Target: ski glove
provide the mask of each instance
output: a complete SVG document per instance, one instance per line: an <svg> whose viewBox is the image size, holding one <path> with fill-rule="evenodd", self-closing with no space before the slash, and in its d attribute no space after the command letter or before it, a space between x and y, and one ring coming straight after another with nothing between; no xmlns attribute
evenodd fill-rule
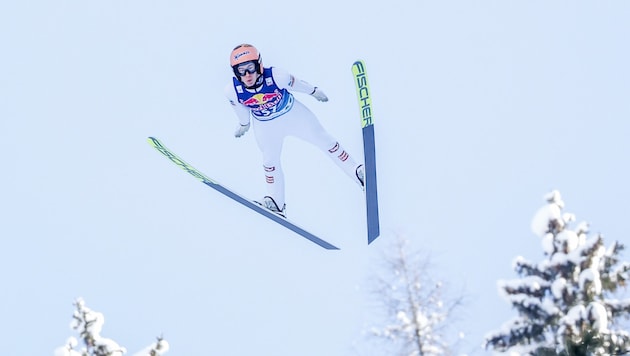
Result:
<svg viewBox="0 0 630 356"><path fill-rule="evenodd" d="M250 127L250 123L245 124L247 125L240 125L236 131L235 130L234 136L238 138L242 136L248 131Z"/></svg>
<svg viewBox="0 0 630 356"><path fill-rule="evenodd" d="M315 87L313 91L310 95L314 97L319 101L323 102L327 102L328 100L328 98L322 90L317 87Z"/></svg>

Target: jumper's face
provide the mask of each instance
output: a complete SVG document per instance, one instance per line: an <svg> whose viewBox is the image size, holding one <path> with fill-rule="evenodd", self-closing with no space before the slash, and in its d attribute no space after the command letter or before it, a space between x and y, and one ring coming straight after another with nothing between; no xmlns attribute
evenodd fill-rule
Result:
<svg viewBox="0 0 630 356"><path fill-rule="evenodd" d="M256 63L253 61L247 61L236 66L234 70L236 75L239 76L240 80L245 84L245 86L249 87L253 86L256 82L260 74L258 73L257 68L258 70Z"/></svg>
<svg viewBox="0 0 630 356"><path fill-rule="evenodd" d="M259 74L257 73L247 73L247 74L241 77L241 81L246 85L244 86L250 87L254 86L258 78Z"/></svg>

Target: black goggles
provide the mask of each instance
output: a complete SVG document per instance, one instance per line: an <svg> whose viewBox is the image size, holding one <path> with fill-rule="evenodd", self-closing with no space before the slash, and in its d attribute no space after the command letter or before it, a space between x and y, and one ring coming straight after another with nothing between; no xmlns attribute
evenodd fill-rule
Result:
<svg viewBox="0 0 630 356"><path fill-rule="evenodd" d="M253 61L247 61L234 66L234 71L237 76L244 76L248 73L250 74L254 74L258 72L258 64Z"/></svg>

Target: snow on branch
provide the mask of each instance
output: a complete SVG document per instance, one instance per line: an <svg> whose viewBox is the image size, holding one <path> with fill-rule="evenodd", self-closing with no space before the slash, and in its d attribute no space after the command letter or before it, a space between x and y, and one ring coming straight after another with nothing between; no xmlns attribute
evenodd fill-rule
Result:
<svg viewBox="0 0 630 356"><path fill-rule="evenodd" d="M536 276L546 280L550 277L547 272L545 268L539 268L539 264L531 262L525 259L521 256L518 256L513 263L513 267L517 274L521 276Z"/></svg>
<svg viewBox="0 0 630 356"><path fill-rule="evenodd" d="M134 356L160 356L164 354L169 350L169 346L168 341L164 340L162 336L158 337L156 342L139 352L134 354Z"/></svg>
<svg viewBox="0 0 630 356"><path fill-rule="evenodd" d="M486 344L492 344L494 349L498 351L506 351L511 347L520 344L524 340L526 340L528 344L536 343L545 340L544 334L545 328L545 324L533 324L528 322L522 318L516 318L502 326L500 330L490 333L486 335Z"/></svg>
<svg viewBox="0 0 630 356"><path fill-rule="evenodd" d="M537 276L531 276L520 279L521 280L501 281L499 283L499 287L509 295L526 294L535 297L541 298L544 296L546 289L551 285L547 281Z"/></svg>

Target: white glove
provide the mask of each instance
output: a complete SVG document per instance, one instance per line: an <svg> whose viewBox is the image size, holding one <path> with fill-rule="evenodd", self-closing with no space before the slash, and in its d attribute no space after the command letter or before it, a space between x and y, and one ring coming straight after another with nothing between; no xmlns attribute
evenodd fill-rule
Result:
<svg viewBox="0 0 630 356"><path fill-rule="evenodd" d="M238 138L242 136L248 131L250 127L250 123L245 124L247 125L240 125L237 129L234 134L235 137Z"/></svg>
<svg viewBox="0 0 630 356"><path fill-rule="evenodd" d="M322 90L317 87L315 87L313 91L310 95L314 97L319 101L323 102L327 102L328 100L328 98Z"/></svg>

